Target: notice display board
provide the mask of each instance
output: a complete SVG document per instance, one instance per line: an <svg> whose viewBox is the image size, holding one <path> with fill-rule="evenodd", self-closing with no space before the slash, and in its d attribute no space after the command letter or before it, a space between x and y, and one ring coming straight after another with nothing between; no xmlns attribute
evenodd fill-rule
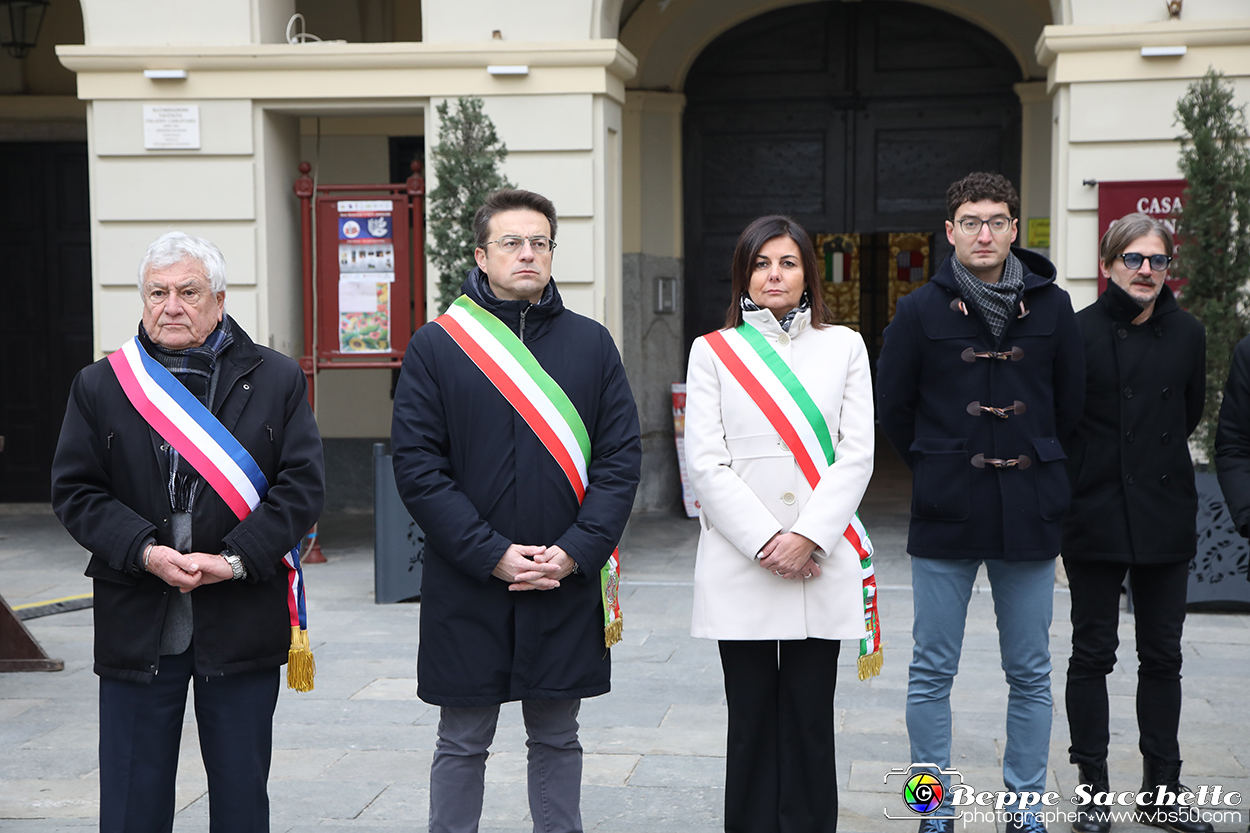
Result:
<svg viewBox="0 0 1250 833"><path fill-rule="evenodd" d="M402 358L402 351L413 331L411 311L411 280L407 280L409 259L408 202L404 195L367 199L342 199L333 194L317 196L318 226L317 281L319 285L317 359L333 361L357 358L378 360Z"/></svg>
<svg viewBox="0 0 1250 833"><path fill-rule="evenodd" d="M1164 180L1120 181L1099 181L1098 236L1099 242L1113 222L1130 213L1142 213L1162 221L1175 235L1177 222L1183 209L1183 193L1188 181L1182 179ZM1098 291L1100 295L1105 291L1107 282L1098 267L1099 257L1095 249L1095 273L1098 277ZM1185 282L1169 278L1167 283L1178 296ZM1179 256L1179 240L1174 255Z"/></svg>

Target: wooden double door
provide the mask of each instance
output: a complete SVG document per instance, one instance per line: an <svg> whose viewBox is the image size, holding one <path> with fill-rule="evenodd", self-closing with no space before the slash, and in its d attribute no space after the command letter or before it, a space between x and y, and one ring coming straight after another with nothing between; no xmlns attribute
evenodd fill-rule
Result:
<svg viewBox="0 0 1250 833"><path fill-rule="evenodd" d="M0 142L0 438L0 502L45 502L50 499L51 465L73 377L92 360L93 333L87 150L82 142Z"/></svg>
<svg viewBox="0 0 1250 833"><path fill-rule="evenodd" d="M877 2L821 2L785 8L756 17L724 33L704 50L687 76L684 124L685 255L685 341L721 326L730 296L730 260L738 234L754 217L777 212L795 217L817 241L832 235L854 236L860 248L858 321L874 359L900 287L896 244L908 234L923 234L930 245L923 268L929 272L950 253L943 229L948 184L975 170L998 171L1018 184L1020 167L1020 102L1012 87L1022 79L1019 65L1001 41L960 18L918 4L881 0Z"/></svg>

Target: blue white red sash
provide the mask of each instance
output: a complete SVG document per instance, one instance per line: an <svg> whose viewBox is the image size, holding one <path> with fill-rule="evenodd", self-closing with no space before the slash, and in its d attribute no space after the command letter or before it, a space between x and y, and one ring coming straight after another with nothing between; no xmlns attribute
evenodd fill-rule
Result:
<svg viewBox="0 0 1250 833"><path fill-rule="evenodd" d="M143 419L185 459L226 503L239 520L245 519L263 500L269 487L266 477L252 456L206 407L162 365L148 354L136 336L107 358L127 397ZM288 686L302 691L312 690L315 668L307 633L307 616L304 584L298 544L282 558L288 569L288 608L292 637L288 666Z"/></svg>

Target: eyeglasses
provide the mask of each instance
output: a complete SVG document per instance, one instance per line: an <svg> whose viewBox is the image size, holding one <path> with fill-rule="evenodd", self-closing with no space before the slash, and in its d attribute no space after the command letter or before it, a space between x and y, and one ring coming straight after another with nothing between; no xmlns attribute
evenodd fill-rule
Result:
<svg viewBox="0 0 1250 833"><path fill-rule="evenodd" d="M534 253L540 255L549 254L556 246L555 241L545 236L537 236L526 238L518 236L506 236L483 244L482 249L494 242L501 251L507 254L513 254L519 252L527 242Z"/></svg>
<svg viewBox="0 0 1250 833"><path fill-rule="evenodd" d="M1121 259L1129 270L1139 270L1144 262L1148 259L1152 271L1161 272L1167 269L1174 257L1163 254L1156 254L1148 256L1134 252L1127 252L1116 256Z"/></svg>
<svg viewBox="0 0 1250 833"><path fill-rule="evenodd" d="M1012 226L1013 218L999 216L986 220L968 217L960 220L955 224L968 236L979 235L983 225L989 225L991 232L995 235L1001 235L1007 232Z"/></svg>

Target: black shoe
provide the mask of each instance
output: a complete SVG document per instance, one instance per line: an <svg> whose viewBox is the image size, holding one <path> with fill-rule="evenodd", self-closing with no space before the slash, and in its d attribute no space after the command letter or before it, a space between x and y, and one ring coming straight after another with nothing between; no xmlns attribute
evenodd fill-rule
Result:
<svg viewBox="0 0 1250 833"><path fill-rule="evenodd" d="M1092 803L1092 797L1097 794L1109 792L1109 779L1106 761L1096 766L1088 765L1078 765L1080 783L1090 787L1091 802L1078 808L1076 820L1071 825L1071 833L1109 833L1111 826L1109 807Z"/></svg>
<svg viewBox="0 0 1250 833"><path fill-rule="evenodd" d="M953 833L954 825L954 820L949 818L922 818L919 825L918 833Z"/></svg>
<svg viewBox="0 0 1250 833"><path fill-rule="evenodd" d="M1181 806L1174 800L1170 803L1139 805L1134 814L1136 822L1157 827L1176 833L1214 833L1213 825L1201 820L1198 808ZM1145 759L1142 791L1157 794L1159 786L1172 796L1191 791L1179 782L1181 763L1166 763L1153 759Z"/></svg>
<svg viewBox="0 0 1250 833"><path fill-rule="evenodd" d="M1035 813L1018 811L1009 813L1005 833L1048 833L1041 816Z"/></svg>

